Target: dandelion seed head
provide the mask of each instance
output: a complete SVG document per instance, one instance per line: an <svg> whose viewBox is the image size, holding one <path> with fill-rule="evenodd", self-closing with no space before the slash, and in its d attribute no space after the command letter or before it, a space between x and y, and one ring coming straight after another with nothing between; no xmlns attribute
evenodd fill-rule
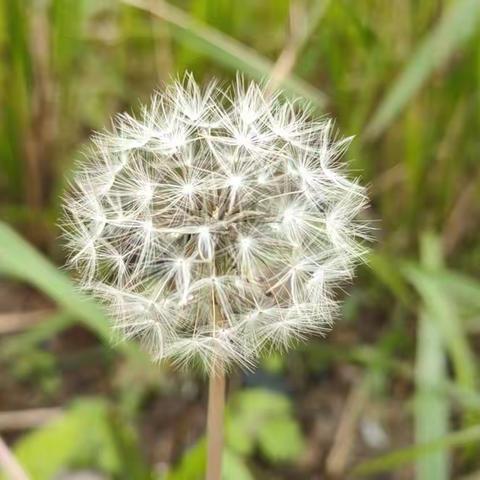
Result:
<svg viewBox="0 0 480 480"><path fill-rule="evenodd" d="M365 191L355 179L349 179L340 160L349 140L335 140L330 121L314 118L309 109L279 93L268 94L262 85L240 79L223 91L214 82L201 89L190 74L155 95L137 119L125 113L116 117L113 130L95 136L90 150L81 161L64 204L65 210L63 228L71 266L78 274L80 285L104 302L118 332L126 339L137 339L156 361L168 359L183 367L195 363L210 371L215 366L251 368L263 351L284 350L312 335L325 333L336 315L335 288L352 277L354 266L363 258L369 227L359 217L367 202Z"/></svg>

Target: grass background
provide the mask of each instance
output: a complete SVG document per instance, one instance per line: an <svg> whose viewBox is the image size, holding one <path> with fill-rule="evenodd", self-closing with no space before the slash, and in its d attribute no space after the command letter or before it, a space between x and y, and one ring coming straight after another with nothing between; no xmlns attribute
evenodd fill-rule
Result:
<svg viewBox="0 0 480 480"><path fill-rule="evenodd" d="M346 157L351 167L370 187L372 219L377 219L377 238L368 266L361 269L345 303L343 320L326 341L314 341L283 359L267 359L260 372L254 376L234 375L228 423L262 425L253 432L234 428L229 438L227 478L353 478L480 479L480 394L478 381L480 297L480 200L480 2L476 0L294 0L258 1L198 0L165 2L161 0L3 0L0 6L0 271L2 275L0 305L2 396L0 408L10 415L20 409L59 405L67 411L52 424L39 421L25 428L4 427L6 438L34 478L51 478L60 471L93 468L109 478L162 478L202 478L201 428L202 414L192 416L192 434L176 440L165 450L161 412L152 413L155 403L178 397L185 408L204 407L204 381L151 367L133 345L111 349L107 324L97 306L80 299L67 278L53 266L63 262L56 224L61 193L75 160L93 130L102 129L114 112L136 110L154 88L188 69L202 82L213 76L228 80L238 70L257 80L273 74L290 94L307 98L319 113L333 116L342 135L356 137ZM109 367L84 390L75 373L65 373L65 362L85 370L96 370L88 355L100 358ZM89 418L105 426L85 437L86 450L79 458L65 447ZM268 423L269 414L262 404L278 401L278 421ZM158 417L158 432L147 432L141 418ZM330 416L322 406L328 394L339 407ZM51 442L52 461L41 458L45 443ZM92 331L99 340L79 340L86 330ZM104 379L118 378L120 382L103 389ZM25 321L38 313L38 302L42 305L40 321ZM102 455L92 452L92 441L101 446ZM30 293L26 301L17 300L26 287ZM73 341L76 347L73 360L67 347ZM37 465L52 465L42 472Z"/></svg>

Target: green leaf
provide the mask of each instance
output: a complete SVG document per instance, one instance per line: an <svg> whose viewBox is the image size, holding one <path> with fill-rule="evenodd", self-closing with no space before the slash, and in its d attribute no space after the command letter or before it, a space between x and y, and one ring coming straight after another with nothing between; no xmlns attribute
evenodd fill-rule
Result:
<svg viewBox="0 0 480 480"><path fill-rule="evenodd" d="M172 471L168 473L165 480L203 480L205 475L206 463L206 442L203 437L195 446L188 450L182 458L178 466ZM250 473L244 459L239 455L227 447L224 450L222 456L222 480L253 480L253 476Z"/></svg>
<svg viewBox="0 0 480 480"><path fill-rule="evenodd" d="M110 474L128 473L128 478L147 479L147 472L141 461L139 452L130 435L122 425L112 423L112 419L107 405L103 400L91 398L78 401L60 418L35 431L24 436L16 443L14 451L20 463L34 480L50 480L61 471L71 468L95 468Z"/></svg>
<svg viewBox="0 0 480 480"><path fill-rule="evenodd" d="M374 114L365 132L366 136L373 139L379 136L391 123L397 115L414 96L433 72L447 61L456 50L462 46L475 32L480 16L480 2L476 0L459 0L450 3L450 7L445 12L439 22L420 44L399 77L387 93Z"/></svg>
<svg viewBox="0 0 480 480"><path fill-rule="evenodd" d="M236 451L244 455L251 454L257 443L259 437L259 433L269 418L284 418L289 415L290 406L287 398L277 393L264 389L249 389L238 393L230 400L227 411L226 422L226 435L228 444Z"/></svg>
<svg viewBox="0 0 480 480"><path fill-rule="evenodd" d="M226 432L228 444L232 447L234 451L246 456L251 454L254 450L257 432L252 430L254 430L252 425L246 425L244 419L241 415L236 416L232 415L231 418L227 416L226 425Z"/></svg>
<svg viewBox="0 0 480 480"><path fill-rule="evenodd" d="M145 2L141 0L122 0L125 4L135 6L151 13L169 23L172 27L172 33L179 41L186 42L192 48L201 52L234 71L241 71L259 80L268 78L273 68L274 63L262 56L252 49L220 31L200 22L180 9L166 2ZM308 100L321 109L326 103L325 95L317 89L302 80L291 75L283 80L282 84L288 91Z"/></svg>
<svg viewBox="0 0 480 480"><path fill-rule="evenodd" d="M257 445L267 459L273 461L292 461L298 458L304 446L303 438L299 427L293 416L290 402L288 398L281 394L264 389L247 389L234 396L228 406L226 422L226 436L228 445L239 454L246 455L251 454Z"/></svg>
<svg viewBox="0 0 480 480"><path fill-rule="evenodd" d="M304 441L298 423L294 420L290 418L280 418L271 420L265 424L259 432L258 440L260 449L265 456L273 462L284 461L293 461L298 459L304 448Z"/></svg>
<svg viewBox="0 0 480 480"><path fill-rule="evenodd" d="M206 466L206 444L205 439L201 439L183 455L178 466L171 471L167 473L165 480L203 480Z"/></svg>
<svg viewBox="0 0 480 480"><path fill-rule="evenodd" d="M244 459L233 451L227 448L223 454L223 463L222 480L254 480L254 478L250 472L248 468Z"/></svg>

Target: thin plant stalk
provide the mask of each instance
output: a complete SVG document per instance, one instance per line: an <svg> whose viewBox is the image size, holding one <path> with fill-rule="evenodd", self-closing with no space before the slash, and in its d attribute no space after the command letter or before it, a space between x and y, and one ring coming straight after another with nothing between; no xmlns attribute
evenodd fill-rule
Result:
<svg viewBox="0 0 480 480"><path fill-rule="evenodd" d="M225 405L225 388L226 382L224 370L219 368L212 373L209 380L208 416L207 419L207 461L206 480L221 480L223 441L224 432L223 431L223 425Z"/></svg>
<svg viewBox="0 0 480 480"><path fill-rule="evenodd" d="M226 389L226 376L223 363L216 357L213 362L209 378L208 413L207 414L207 455L206 480L220 480L222 468L222 457L224 438L224 429L223 425L224 417ZM212 310L213 314L212 318L213 328L216 329L222 326L224 322L220 309L216 300L215 292L212 288ZM212 275L216 274L216 265L212 264Z"/></svg>
<svg viewBox="0 0 480 480"><path fill-rule="evenodd" d="M12 480L31 480L27 474L8 447L4 441L0 436L0 470L4 471L8 478Z"/></svg>
<svg viewBox="0 0 480 480"><path fill-rule="evenodd" d="M207 480L221 480L226 371L233 366L253 368L267 343L271 351L284 351L306 336L328 332L336 313L331 291L343 280L351 279L353 267L366 253L363 241L369 238L369 225L356 219L367 203L366 193L356 180L348 180L337 161L350 139L335 141L331 121L310 118L310 111L287 99L279 92L272 95L261 85L245 82L240 75L232 86L222 91L214 81L202 90L189 73L152 98L151 106L143 108L140 119L124 114L117 116L113 131L98 134L66 197L63 226L70 253L69 264L77 270L84 288L106 304L117 330L128 339L139 338L155 360L170 359L178 366L199 365L210 377L207 429Z"/></svg>

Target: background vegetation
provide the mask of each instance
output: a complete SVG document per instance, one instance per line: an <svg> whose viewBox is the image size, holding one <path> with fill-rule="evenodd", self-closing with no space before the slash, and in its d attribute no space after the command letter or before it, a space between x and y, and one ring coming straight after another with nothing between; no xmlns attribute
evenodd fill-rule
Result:
<svg viewBox="0 0 480 480"><path fill-rule="evenodd" d="M75 478L73 472L83 471L86 478L191 480L203 477L205 379L173 372L167 367L151 366L134 345L110 346L108 326L99 307L80 298L65 275L54 266L63 263L55 222L59 212L59 197L74 161L92 130L104 127L113 112L137 109L154 88L188 68L201 81L215 75L228 80L238 69L254 79L272 75L291 93L307 97L319 112L332 114L342 135L357 135L346 159L369 185L378 237L368 265L349 289L341 320L326 340L315 340L284 358L267 358L257 373L232 375L227 417L227 448L224 459L226 480L356 478L439 480L480 478L480 393L478 380L480 351L480 245L478 234L480 219L480 4L479 0L277 0L273 1L183 0L3 0L0 5L0 405L0 433L34 480Z"/></svg>

